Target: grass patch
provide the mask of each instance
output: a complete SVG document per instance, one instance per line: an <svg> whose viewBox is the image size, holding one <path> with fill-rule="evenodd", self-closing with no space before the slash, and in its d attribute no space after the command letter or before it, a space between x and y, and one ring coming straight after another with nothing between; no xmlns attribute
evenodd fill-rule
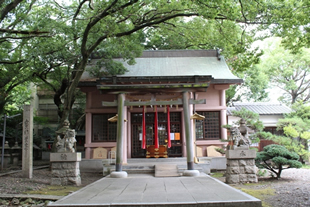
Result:
<svg viewBox="0 0 310 207"><path fill-rule="evenodd" d="M26 194L34 194L47 195L64 196L65 196L71 193L80 189L82 187L72 186L48 186L48 187L33 191L27 191L23 193Z"/></svg>
<svg viewBox="0 0 310 207"><path fill-rule="evenodd" d="M215 173L211 173L211 176L215 178L219 178L224 176L224 173L222 172L213 172Z"/></svg>
<svg viewBox="0 0 310 207"><path fill-rule="evenodd" d="M275 195L275 189L271 188L259 189L248 189L243 188L239 189L246 193L261 200L262 202L262 206L265 207L273 207L271 206L267 203L265 202L266 198L269 198L267 197Z"/></svg>
<svg viewBox="0 0 310 207"><path fill-rule="evenodd" d="M303 169L310 169L310 165L304 164L302 166Z"/></svg>

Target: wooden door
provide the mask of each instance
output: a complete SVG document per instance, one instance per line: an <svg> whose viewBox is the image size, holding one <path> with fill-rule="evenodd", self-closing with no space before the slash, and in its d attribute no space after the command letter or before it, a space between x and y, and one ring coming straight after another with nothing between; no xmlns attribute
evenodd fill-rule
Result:
<svg viewBox="0 0 310 207"><path fill-rule="evenodd" d="M132 158L139 158L146 157L146 150L142 148L142 113L131 113L131 125L132 123L131 129L132 135L131 133L132 141ZM171 112L170 115L170 125L171 133L176 134L179 139L171 141L172 147L168 151L168 157L182 157L181 122L181 112ZM167 145L167 113L158 113L158 131L159 145ZM154 113L146 113L146 145L154 145Z"/></svg>

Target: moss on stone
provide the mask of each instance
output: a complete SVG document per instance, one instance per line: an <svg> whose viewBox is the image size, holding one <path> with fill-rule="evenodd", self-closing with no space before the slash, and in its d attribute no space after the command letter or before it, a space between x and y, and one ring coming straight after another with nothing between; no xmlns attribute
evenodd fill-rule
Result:
<svg viewBox="0 0 310 207"><path fill-rule="evenodd" d="M40 189L41 190L31 191L27 191L23 193L26 194L35 194L50 195L61 196L65 196L71 193L80 189L82 187L72 186L48 186L48 187Z"/></svg>
<svg viewBox="0 0 310 207"><path fill-rule="evenodd" d="M256 198L261 200L262 202L262 206L265 207L273 207L268 204L268 202L267 204L265 200L269 197L275 195L275 189L271 188L257 189L248 189L243 188L239 189L246 193Z"/></svg>

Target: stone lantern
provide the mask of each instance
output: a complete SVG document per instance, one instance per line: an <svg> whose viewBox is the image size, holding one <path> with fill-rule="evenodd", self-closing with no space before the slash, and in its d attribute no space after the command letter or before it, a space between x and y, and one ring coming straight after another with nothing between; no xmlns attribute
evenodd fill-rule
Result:
<svg viewBox="0 0 310 207"><path fill-rule="evenodd" d="M18 146L18 144L16 141L15 144L11 149L11 153L12 163L14 165L18 165L19 157L22 151L22 148Z"/></svg>
<svg viewBox="0 0 310 207"><path fill-rule="evenodd" d="M10 163L11 163L11 159L10 148L8 142L7 140L4 145L4 153L2 157L3 157L3 161L1 159L1 163L2 161L3 163L3 168L7 168ZM2 152L2 147L0 147L0 148Z"/></svg>

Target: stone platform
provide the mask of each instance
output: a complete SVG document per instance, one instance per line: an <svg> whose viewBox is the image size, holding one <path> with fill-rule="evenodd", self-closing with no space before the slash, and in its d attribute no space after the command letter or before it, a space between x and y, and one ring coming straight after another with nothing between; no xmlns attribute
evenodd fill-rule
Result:
<svg viewBox="0 0 310 207"><path fill-rule="evenodd" d="M158 207L169 206L180 207L197 206L218 207L222 206L231 207L261 207L261 201L255 198L217 180L203 173L196 177L170 177L160 178L147 174L131 174L126 178L111 178L108 176L97 181L47 206L56 207L77 207L81 206L85 207L112 206L132 207L136 206L143 207Z"/></svg>

